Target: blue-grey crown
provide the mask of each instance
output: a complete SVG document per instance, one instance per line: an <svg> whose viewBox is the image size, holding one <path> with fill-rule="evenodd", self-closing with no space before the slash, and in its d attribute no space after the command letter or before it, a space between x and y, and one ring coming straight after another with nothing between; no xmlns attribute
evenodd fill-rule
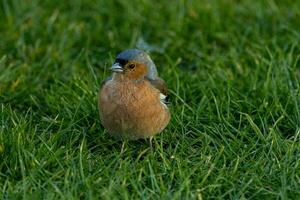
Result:
<svg viewBox="0 0 300 200"><path fill-rule="evenodd" d="M118 54L117 59L127 60L128 61L132 60L137 61L143 63L147 66L148 70L148 72L146 76L148 78L154 80L157 78L158 74L156 67L154 63L150 57L147 53L141 50L135 49L128 49Z"/></svg>

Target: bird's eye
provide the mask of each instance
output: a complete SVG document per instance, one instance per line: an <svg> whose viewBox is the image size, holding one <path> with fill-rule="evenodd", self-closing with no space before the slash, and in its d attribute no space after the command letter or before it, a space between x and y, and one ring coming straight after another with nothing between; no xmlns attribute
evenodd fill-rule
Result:
<svg viewBox="0 0 300 200"><path fill-rule="evenodd" d="M129 66L127 66L131 69L134 69L136 65L134 64L129 64Z"/></svg>

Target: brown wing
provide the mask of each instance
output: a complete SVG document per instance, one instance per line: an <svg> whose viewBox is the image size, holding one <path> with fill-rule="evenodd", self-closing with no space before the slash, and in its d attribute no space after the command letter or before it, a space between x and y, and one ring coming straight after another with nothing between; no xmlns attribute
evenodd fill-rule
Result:
<svg viewBox="0 0 300 200"><path fill-rule="evenodd" d="M147 79L151 84L153 86L157 89L163 94L166 96L168 96L168 91L167 86L164 80L158 77L154 80L150 79L147 78Z"/></svg>

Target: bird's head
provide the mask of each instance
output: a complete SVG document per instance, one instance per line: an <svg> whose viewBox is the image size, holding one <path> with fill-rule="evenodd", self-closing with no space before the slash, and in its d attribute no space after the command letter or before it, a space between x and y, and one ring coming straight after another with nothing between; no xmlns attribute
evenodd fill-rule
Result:
<svg viewBox="0 0 300 200"><path fill-rule="evenodd" d="M153 62L148 54L143 51L135 49L130 49L122 52L117 56L115 61L110 69L113 73L114 71L114 76L117 77L124 79L133 80L138 80L142 78L146 77L150 79L155 79L157 76L157 72L155 64Z"/></svg>

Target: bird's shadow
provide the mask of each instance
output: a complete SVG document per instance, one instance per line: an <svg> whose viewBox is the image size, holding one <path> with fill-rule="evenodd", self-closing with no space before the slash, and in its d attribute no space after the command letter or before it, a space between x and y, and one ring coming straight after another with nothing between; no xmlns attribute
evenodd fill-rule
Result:
<svg viewBox="0 0 300 200"><path fill-rule="evenodd" d="M130 156L132 158L140 159L140 160L144 159L145 156L151 154L155 151L155 147L153 148L150 147L149 139L129 140L123 140L112 136L104 130L103 129L98 132L99 133L93 132L95 133L89 134L86 138L86 143L87 147L91 153L95 156L102 156L110 154L113 155L122 157L126 157Z"/></svg>

